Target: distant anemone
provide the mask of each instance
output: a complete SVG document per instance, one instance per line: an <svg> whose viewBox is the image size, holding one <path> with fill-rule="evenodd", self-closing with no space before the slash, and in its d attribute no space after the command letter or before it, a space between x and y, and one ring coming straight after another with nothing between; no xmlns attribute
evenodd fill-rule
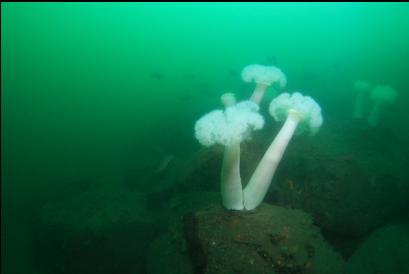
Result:
<svg viewBox="0 0 409 274"><path fill-rule="evenodd" d="M354 83L353 88L356 92L356 96L355 101L353 116L356 119L362 119L364 115L364 108L366 99L372 87L372 85L364 81L359 80Z"/></svg>
<svg viewBox="0 0 409 274"><path fill-rule="evenodd" d="M379 124L379 120L382 112L386 106L391 104L396 101L397 95L397 91L393 88L389 86L384 86L380 85L372 89L370 96L374 104L368 118L368 124L371 126L375 126Z"/></svg>

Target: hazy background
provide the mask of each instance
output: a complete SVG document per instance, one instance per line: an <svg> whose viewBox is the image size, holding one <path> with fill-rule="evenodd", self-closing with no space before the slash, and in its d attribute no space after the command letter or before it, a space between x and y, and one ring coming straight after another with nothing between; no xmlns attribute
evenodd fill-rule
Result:
<svg viewBox="0 0 409 274"><path fill-rule="evenodd" d="M12 229L24 227L24 215L28 215L38 202L52 196L54 190L81 178L120 169L140 147L154 146L182 157L198 146L193 137L193 122L210 109L218 107L219 96L226 91L237 91L241 100L250 94L251 86L243 90L239 76L241 69L247 64L264 62L268 56L276 56L279 67L287 74L289 91L300 90L315 97L323 107L324 115L339 115L340 119L349 119L352 110L354 94L351 84L359 78L375 84L389 84L401 93L391 123L404 138L408 138L407 110L409 91L409 4L402 3L189 3L1 3L1 141L2 217Z"/></svg>

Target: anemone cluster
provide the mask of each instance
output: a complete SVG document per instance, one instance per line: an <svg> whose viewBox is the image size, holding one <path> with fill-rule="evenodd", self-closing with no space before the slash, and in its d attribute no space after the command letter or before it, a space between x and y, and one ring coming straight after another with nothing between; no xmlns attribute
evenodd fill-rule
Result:
<svg viewBox="0 0 409 274"><path fill-rule="evenodd" d="M195 136L202 145L207 146L218 144L225 147L221 176L221 183L222 205L229 210L253 210L261 204L273 179L275 172L288 144L294 133L309 132L314 135L323 123L320 106L310 97L304 96L298 92L292 94L283 93L271 101L269 109L271 115L276 121L285 123L268 148L255 170L249 181L243 190L240 173L240 143L249 139L253 131L262 129L265 121L259 111L259 106L268 88L272 87L282 90L287 84L286 76L280 69L274 66L250 65L242 69L242 81L255 83L255 88L249 100L236 103L234 95L230 93L222 95L221 100L225 108L211 111L198 120L195 125Z"/></svg>
<svg viewBox="0 0 409 274"><path fill-rule="evenodd" d="M368 114L367 118L367 122L369 126L376 126L378 125L385 108L392 104L396 101L397 97L397 91L393 88L387 85L377 85L373 87L372 85L364 81L359 80L354 83L353 88L356 92L356 96L353 117L356 119L363 119L365 115L365 106L368 100L372 101L372 106Z"/></svg>

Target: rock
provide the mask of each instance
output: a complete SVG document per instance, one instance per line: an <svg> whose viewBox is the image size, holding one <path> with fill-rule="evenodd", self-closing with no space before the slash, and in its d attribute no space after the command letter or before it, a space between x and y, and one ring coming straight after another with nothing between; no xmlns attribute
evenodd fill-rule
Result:
<svg viewBox="0 0 409 274"><path fill-rule="evenodd" d="M345 236L354 237L362 237L373 229L386 223L392 218L399 218L398 213L408 206L409 194L409 177L405 167L409 161L407 155L397 141L394 143L390 141L392 137L382 132L368 132L364 129L355 128L348 125L337 125L331 119L314 138L305 136L295 137L290 144L276 174L269 194L267 198L270 202L288 207L297 208L304 210L313 216L314 220L323 230Z"/></svg>
<svg viewBox="0 0 409 274"><path fill-rule="evenodd" d="M178 236L179 232L176 236L172 230L167 233L162 235L158 238L153 241L150 246L148 250L147 261L147 274L194 274L193 267L185 247L185 243L184 239Z"/></svg>
<svg viewBox="0 0 409 274"><path fill-rule="evenodd" d="M167 232L161 235L150 244L147 257L147 274L191 274L195 273L186 247L186 240L183 231L183 225L182 221L184 216L193 212L206 209L219 202L220 202L220 193L210 192L191 192L187 193L177 193L172 199L169 205L170 209L168 213L170 221Z"/></svg>
<svg viewBox="0 0 409 274"><path fill-rule="evenodd" d="M404 225L394 225L376 229L349 260L346 268L348 274L370 274L374 273L381 274L405 274L409 273L409 224Z"/></svg>
<svg viewBox="0 0 409 274"><path fill-rule="evenodd" d="M260 274L265 273L286 274L309 273L319 274L324 273L332 274L343 273L344 262L340 255L334 252L321 236L318 228L313 225L311 217L299 210L294 210L263 204L256 210L252 212L237 212L227 211L219 206L215 206L209 209L186 215L184 219L184 228L188 251L192 260L195 269L194 273L256 273Z"/></svg>
<svg viewBox="0 0 409 274"><path fill-rule="evenodd" d="M99 178L88 187L77 192L71 192L65 196L59 194L59 199L50 201L40 211L34 227L33 244L35 248L33 256L37 269L42 273L49 274L63 273L90 274L94 273L103 274L119 273L123 274L144 273L146 252L151 241L156 237L160 230L158 223L160 219L159 213L150 208L149 201L143 193L132 192L122 189L117 176L104 176Z"/></svg>

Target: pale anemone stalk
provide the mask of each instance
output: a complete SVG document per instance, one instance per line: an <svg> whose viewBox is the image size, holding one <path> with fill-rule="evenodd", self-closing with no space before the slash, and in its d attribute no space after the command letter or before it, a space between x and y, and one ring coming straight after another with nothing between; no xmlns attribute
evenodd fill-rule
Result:
<svg viewBox="0 0 409 274"><path fill-rule="evenodd" d="M271 101L269 109L270 113L276 121L286 121L264 155L259 163L243 193L244 195L244 205L245 209L250 210L254 209L261 204L266 194L271 183L276 170L289 143L296 130L300 133L308 130L311 134L315 134L319 129L323 122L320 106L310 97L301 94L297 92L292 94L284 93Z"/></svg>
<svg viewBox="0 0 409 274"><path fill-rule="evenodd" d="M215 110L205 115L196 122L195 129L195 135L201 144L208 146L215 144L225 145L221 176L221 185L222 203L225 208L231 210L253 210L261 204L268 190L276 170L291 139L295 132L303 132L308 131L312 134L316 134L323 122L320 106L312 99L297 92L291 95L286 93L279 96L270 103L270 113L276 121L286 121L262 158L244 190L243 191L240 173L240 143L249 137L251 132L262 128L264 123L262 116L258 112L258 105L251 101L246 101L235 104L232 95L225 95L221 98L225 105L225 110Z"/></svg>
<svg viewBox="0 0 409 274"><path fill-rule="evenodd" d="M207 114L198 120L195 125L195 136L202 145L209 146L216 144L224 145L224 153L221 174L221 189L222 203L225 208L231 210L244 210L243 193L240 172L240 143L250 137L252 131L261 129L264 125L264 119L258 112L259 108L258 105L250 101L245 101L235 104L235 100L233 94L226 94L221 97L225 110L215 110Z"/></svg>

